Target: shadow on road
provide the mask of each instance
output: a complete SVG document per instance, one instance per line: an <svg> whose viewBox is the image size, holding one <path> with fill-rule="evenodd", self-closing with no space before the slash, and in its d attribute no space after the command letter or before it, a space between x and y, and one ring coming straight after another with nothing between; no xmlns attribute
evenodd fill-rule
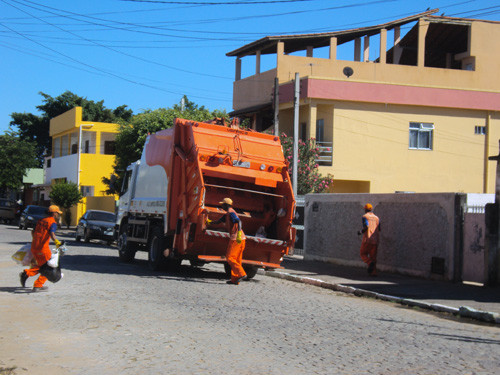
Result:
<svg viewBox="0 0 500 375"><path fill-rule="evenodd" d="M425 300L436 300L473 301L489 303L500 303L500 287L487 287L437 280L426 279L403 275L380 272L377 278L367 275L366 268L354 267L316 261L288 258L282 263L288 273L316 278L356 288L383 294L405 298Z"/></svg>
<svg viewBox="0 0 500 375"><path fill-rule="evenodd" d="M124 263L120 262L117 255L112 256L94 255L74 255L66 254L61 260L61 266L63 270L69 270L83 272L105 274L113 274L132 275L145 278L153 278L178 281L198 282L209 283L213 281L226 280L226 275L224 271L219 272L203 267L194 267L187 265L181 265L178 269L161 272L150 271L146 260L137 259L132 263Z"/></svg>

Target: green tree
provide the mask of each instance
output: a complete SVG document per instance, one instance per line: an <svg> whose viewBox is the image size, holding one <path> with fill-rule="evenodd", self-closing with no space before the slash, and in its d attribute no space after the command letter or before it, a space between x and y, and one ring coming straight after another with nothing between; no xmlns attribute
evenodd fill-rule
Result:
<svg viewBox="0 0 500 375"><path fill-rule="evenodd" d="M301 140L298 141L298 165L297 172L298 176L297 191L298 195L304 195L310 193L323 193L333 186L333 175L322 176L318 170L319 166L316 161L319 155L319 149L316 145L315 139L311 138L305 142ZM280 137L285 157L285 158L290 164L290 171L292 170L293 162L293 137L289 137L284 132Z"/></svg>
<svg viewBox="0 0 500 375"><path fill-rule="evenodd" d="M22 180L26 173L27 169L36 167L37 163L35 153L35 145L31 142L23 140L14 132L9 129L4 135L0 135L0 196L4 195L9 190L15 190L22 186Z"/></svg>
<svg viewBox="0 0 500 375"><path fill-rule="evenodd" d="M115 194L119 191L126 168L133 162L140 159L145 142L148 135L173 126L175 118L182 118L197 121L205 121L220 118L228 119L226 112L222 110L218 110L210 111L203 106L199 106L195 103L190 101L184 95L184 109L179 103L168 109L163 108L152 110L147 110L132 117L130 121L126 124L121 124L119 132L116 138L116 143L115 147L116 159L114 167L114 174L109 178L103 178L103 183L109 186L105 193L111 194Z"/></svg>
<svg viewBox="0 0 500 375"><path fill-rule="evenodd" d="M86 121L107 122L115 123L122 121L129 121L134 113L124 105L120 106L113 110L109 109L104 106L104 101L95 102L79 96L71 92L67 91L62 94L54 98L47 94L40 92L42 98L42 104L36 107L41 113L41 115L37 115L30 113L12 113L10 125L18 128L20 136L23 139L35 142L36 146L36 153L39 166L43 166L43 159L46 153L50 153L51 147L51 139L49 135L50 120L55 117L77 106L82 106L82 120Z"/></svg>
<svg viewBox="0 0 500 375"><path fill-rule="evenodd" d="M83 197L81 193L78 188L77 184L72 182L59 182L51 187L51 191L49 195L52 202L64 209L64 214L63 218L68 228L71 221L71 213L70 208L74 205L81 202Z"/></svg>

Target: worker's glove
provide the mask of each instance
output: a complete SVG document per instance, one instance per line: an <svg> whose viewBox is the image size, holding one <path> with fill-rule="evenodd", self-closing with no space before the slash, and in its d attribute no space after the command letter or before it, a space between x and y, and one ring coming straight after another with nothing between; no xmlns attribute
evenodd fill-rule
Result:
<svg viewBox="0 0 500 375"><path fill-rule="evenodd" d="M207 218L205 223L206 223L207 226L212 224L213 221L208 218Z"/></svg>
<svg viewBox="0 0 500 375"><path fill-rule="evenodd" d="M57 239L55 239L54 242L56 246L56 248L59 248L61 246L61 242Z"/></svg>
<svg viewBox="0 0 500 375"><path fill-rule="evenodd" d="M237 232L236 242L239 243L243 242L242 241L242 232L241 230Z"/></svg>

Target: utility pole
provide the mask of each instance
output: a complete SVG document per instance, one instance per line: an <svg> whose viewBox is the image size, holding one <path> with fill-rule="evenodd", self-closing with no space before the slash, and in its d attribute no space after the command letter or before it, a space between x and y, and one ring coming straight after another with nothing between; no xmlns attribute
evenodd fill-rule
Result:
<svg viewBox="0 0 500 375"><path fill-rule="evenodd" d="M295 73L295 79L294 102L294 122L293 145L293 179L292 177L293 185L293 191L295 196L297 196L298 174L298 145L299 123L299 112L300 90L300 82L299 73Z"/></svg>
<svg viewBox="0 0 500 375"><path fill-rule="evenodd" d="M275 77L274 84L274 134L275 136L279 136L279 81L278 77Z"/></svg>
<svg viewBox="0 0 500 375"><path fill-rule="evenodd" d="M489 160L497 161L496 176L495 203L486 205L486 235L484 261L485 261L485 285L493 286L500 284L500 236L500 217L499 213L500 201L500 151L499 155L488 157ZM500 140L499 142L499 150L500 148Z"/></svg>

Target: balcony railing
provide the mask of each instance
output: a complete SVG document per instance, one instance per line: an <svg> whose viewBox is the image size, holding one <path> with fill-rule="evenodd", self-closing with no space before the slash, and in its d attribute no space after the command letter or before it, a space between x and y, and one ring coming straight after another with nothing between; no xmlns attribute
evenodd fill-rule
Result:
<svg viewBox="0 0 500 375"><path fill-rule="evenodd" d="M327 166L331 166L333 162L333 142L318 142L317 140L316 145L319 149L319 154L317 158L316 157L316 162L320 165Z"/></svg>

